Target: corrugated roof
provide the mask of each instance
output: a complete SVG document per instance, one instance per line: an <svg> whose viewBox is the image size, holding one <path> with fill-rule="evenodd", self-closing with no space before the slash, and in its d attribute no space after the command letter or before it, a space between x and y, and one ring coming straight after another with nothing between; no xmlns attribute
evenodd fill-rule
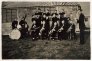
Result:
<svg viewBox="0 0 92 61"><path fill-rule="evenodd" d="M52 2L54 6L55 5L79 5L78 2Z"/></svg>
<svg viewBox="0 0 92 61"><path fill-rule="evenodd" d="M62 5L78 5L78 3L76 2L6 2L8 3L4 3L3 6L2 4L3 8L12 8L23 7L27 7L40 6L49 6Z"/></svg>

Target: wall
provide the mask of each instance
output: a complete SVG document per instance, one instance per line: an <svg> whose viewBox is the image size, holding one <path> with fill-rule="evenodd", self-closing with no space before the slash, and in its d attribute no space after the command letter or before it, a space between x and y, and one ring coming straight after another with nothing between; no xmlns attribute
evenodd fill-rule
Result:
<svg viewBox="0 0 92 61"><path fill-rule="evenodd" d="M11 32L12 26L11 28L11 23L3 23L2 26L2 35L7 35Z"/></svg>
<svg viewBox="0 0 92 61"><path fill-rule="evenodd" d="M27 14L27 16L26 20L30 28L28 29L30 29L32 25L32 20L31 22L32 17L32 13L33 15L35 10L34 8L27 8L29 9L23 8L19 8L17 9L18 11L19 20L21 20L21 18L25 15L23 14ZM90 28L90 19L89 21L90 17L90 4L88 3L80 3L81 6L83 10L83 13L86 14L84 15L88 17L88 21L85 22L86 26ZM8 35L11 31L11 22L7 23L3 23L2 26L2 34L4 35ZM58 7L60 11L62 8ZM70 8L68 7L64 9Z"/></svg>
<svg viewBox="0 0 92 61"><path fill-rule="evenodd" d="M27 9L27 10L24 8L19 8L17 9L18 11L19 20L18 18L19 22L20 21L22 17L26 14L27 14L26 20L24 20L28 23L29 27L29 30L31 28L32 24L31 17L32 19L33 10L31 9ZM12 30L11 23L13 22L6 22L8 23L3 23L2 26L2 35L9 35L9 34Z"/></svg>
<svg viewBox="0 0 92 61"><path fill-rule="evenodd" d="M83 10L83 12L86 16L90 16L90 2L81 2L78 4L80 4Z"/></svg>
<svg viewBox="0 0 92 61"><path fill-rule="evenodd" d="M85 22L85 24L89 29L90 27L90 2L79 2L80 6L81 5L83 12L86 17L88 17L88 21Z"/></svg>
<svg viewBox="0 0 92 61"><path fill-rule="evenodd" d="M31 19L32 19L33 10L31 9L23 8L19 8L18 11L19 21L20 21L22 17L26 14L27 14L27 16L25 20L28 24L31 29L32 23Z"/></svg>

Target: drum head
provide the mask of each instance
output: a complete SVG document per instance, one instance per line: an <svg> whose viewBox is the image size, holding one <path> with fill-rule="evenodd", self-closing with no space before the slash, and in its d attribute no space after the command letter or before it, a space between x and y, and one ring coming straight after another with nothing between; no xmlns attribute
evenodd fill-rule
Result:
<svg viewBox="0 0 92 61"><path fill-rule="evenodd" d="M18 40L21 36L21 34L19 30L18 29L14 29L14 31L13 29L9 36L10 38L14 40L14 39Z"/></svg>

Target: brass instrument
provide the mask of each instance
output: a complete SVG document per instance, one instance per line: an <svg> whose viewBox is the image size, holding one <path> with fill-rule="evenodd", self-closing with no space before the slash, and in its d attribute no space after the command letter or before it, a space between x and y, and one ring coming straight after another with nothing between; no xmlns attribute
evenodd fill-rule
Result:
<svg viewBox="0 0 92 61"><path fill-rule="evenodd" d="M68 28L67 32L70 32L72 28L73 24L70 24L72 25Z"/></svg>
<svg viewBox="0 0 92 61"><path fill-rule="evenodd" d="M61 32L63 30L64 24L63 25L58 31L59 32Z"/></svg>
<svg viewBox="0 0 92 61"><path fill-rule="evenodd" d="M52 30L51 28L51 31L49 33L50 36L55 30L56 32L55 27L56 29L56 24L54 22L54 26Z"/></svg>
<svg viewBox="0 0 92 61"><path fill-rule="evenodd" d="M45 28L45 21L43 21L42 24L42 28L40 30L39 35L41 36L43 31L45 30L44 26Z"/></svg>
<svg viewBox="0 0 92 61"><path fill-rule="evenodd" d="M36 26L35 23L31 29L33 31L37 30L36 29Z"/></svg>
<svg viewBox="0 0 92 61"><path fill-rule="evenodd" d="M39 27L36 26L36 22L34 21L30 31L31 31L30 34L33 32L35 32Z"/></svg>
<svg viewBox="0 0 92 61"><path fill-rule="evenodd" d="M54 28L49 32L50 36L55 30L55 28Z"/></svg>

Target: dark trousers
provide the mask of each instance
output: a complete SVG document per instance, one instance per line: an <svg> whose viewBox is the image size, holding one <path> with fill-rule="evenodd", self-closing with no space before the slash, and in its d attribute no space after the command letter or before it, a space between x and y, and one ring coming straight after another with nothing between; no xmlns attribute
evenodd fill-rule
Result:
<svg viewBox="0 0 92 61"><path fill-rule="evenodd" d="M58 39L60 40L64 40L68 39L68 34L64 29L62 32L58 32Z"/></svg>
<svg viewBox="0 0 92 61"><path fill-rule="evenodd" d="M53 31L53 33L51 35L51 39L57 39L57 31Z"/></svg>
<svg viewBox="0 0 92 61"><path fill-rule="evenodd" d="M21 34L21 38L25 38L25 33L26 35L25 30L26 29L22 29L20 30Z"/></svg>
<svg viewBox="0 0 92 61"><path fill-rule="evenodd" d="M47 39L48 37L48 31L44 30L43 30L41 35L40 38L43 39Z"/></svg>
<svg viewBox="0 0 92 61"><path fill-rule="evenodd" d="M77 39L76 36L75 30L70 30L72 31L68 32L68 39L74 39L72 40Z"/></svg>
<svg viewBox="0 0 92 61"><path fill-rule="evenodd" d="M84 32L85 34L84 29L80 29L80 44L84 44L85 40L84 42L84 34L85 36Z"/></svg>
<svg viewBox="0 0 92 61"><path fill-rule="evenodd" d="M28 37L28 32L29 34L28 28L24 28L20 30L21 34L22 39L23 38L26 37Z"/></svg>
<svg viewBox="0 0 92 61"><path fill-rule="evenodd" d="M75 31L76 30L72 30L71 33L71 39L77 39Z"/></svg>
<svg viewBox="0 0 92 61"><path fill-rule="evenodd" d="M61 40L62 38L61 32L58 32L58 39Z"/></svg>
<svg viewBox="0 0 92 61"><path fill-rule="evenodd" d="M67 33L68 37L68 39L71 39L71 31Z"/></svg>
<svg viewBox="0 0 92 61"><path fill-rule="evenodd" d="M32 31L31 33L31 37L34 38L36 38L36 31Z"/></svg>
<svg viewBox="0 0 92 61"><path fill-rule="evenodd" d="M39 30L38 29L33 31L32 30L31 35L32 40L34 37L34 40L37 40L39 36L39 34L38 36Z"/></svg>

